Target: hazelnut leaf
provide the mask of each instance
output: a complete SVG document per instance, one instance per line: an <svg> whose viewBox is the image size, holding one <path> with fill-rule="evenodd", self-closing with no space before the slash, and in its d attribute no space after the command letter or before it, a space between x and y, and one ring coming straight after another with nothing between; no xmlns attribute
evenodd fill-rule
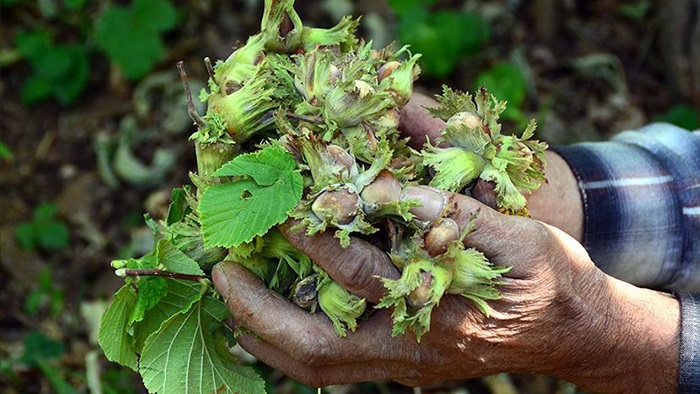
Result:
<svg viewBox="0 0 700 394"><path fill-rule="evenodd" d="M272 227L287 219L289 211L293 209L301 199L303 187L303 179L296 167L296 163L292 155L279 146L269 146L255 153L245 154L237 157L216 172L216 176L237 176L234 181L209 186L204 192L198 207L205 246L233 247L252 240L255 236L264 234Z"/></svg>

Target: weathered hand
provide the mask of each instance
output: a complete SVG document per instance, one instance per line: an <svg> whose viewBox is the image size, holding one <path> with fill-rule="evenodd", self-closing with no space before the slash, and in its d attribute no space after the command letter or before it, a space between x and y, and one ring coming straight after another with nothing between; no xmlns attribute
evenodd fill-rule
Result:
<svg viewBox="0 0 700 394"><path fill-rule="evenodd" d="M391 320L388 310L378 310L344 339L336 335L329 320L321 313L311 315L269 290L252 274L242 267L231 263L219 264L213 271L214 284L225 299L236 323L253 332L239 337L241 346L266 363L305 383L316 386L372 380L389 379L412 385L452 379L465 379L499 372L544 373L558 376L593 390L647 390L659 392L675 387L675 374L662 374L657 366L661 359L668 361L667 368L677 368L677 337L678 309L674 299L657 293L632 287L608 277L596 268L578 243L560 230L530 219L502 215L467 197L451 194L448 199L453 217L463 226L474 211L479 210L475 231L466 238L465 243L482 251L495 264L513 266L500 287L503 299L490 303L493 312L488 318L476 310L470 302L460 297L447 295L433 312L431 330L418 344L412 334L391 337ZM283 230L290 241L326 270L337 282L371 302L379 301L383 289L377 276L398 277L385 253L360 240L354 238L348 248L342 248L330 232L312 237L292 232L286 226Z"/></svg>

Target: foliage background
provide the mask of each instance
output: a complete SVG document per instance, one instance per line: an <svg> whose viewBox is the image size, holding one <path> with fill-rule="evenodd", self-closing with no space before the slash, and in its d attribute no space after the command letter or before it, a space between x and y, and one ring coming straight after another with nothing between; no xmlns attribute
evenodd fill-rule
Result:
<svg viewBox="0 0 700 394"><path fill-rule="evenodd" d="M150 249L152 238L142 219L143 212L162 218L172 188L188 183L187 173L195 168L192 144L186 139L193 130L174 63L184 59L195 92L205 81L203 58L224 59L238 43L257 31L262 8L262 0L124 0L0 0L0 250L0 393L124 393L144 391L137 376L106 361L95 343L95 330L107 298L122 284L108 265L113 258L139 255ZM418 90L437 94L442 83L467 91L483 83L510 102L508 120L513 126L534 115L540 123L539 137L555 144L608 139L617 132L661 119L697 129L700 104L700 1L602 0L466 1L418 0L320 0L298 2L297 7L306 24L328 27L345 14L364 15L359 34L382 46L399 37L425 56ZM574 392L575 388L547 377L503 375L459 383L449 383L423 388L423 392L526 393ZM257 365L268 381L271 392L286 393L315 392L262 365ZM387 382L329 388L334 393L409 392L413 390Z"/></svg>

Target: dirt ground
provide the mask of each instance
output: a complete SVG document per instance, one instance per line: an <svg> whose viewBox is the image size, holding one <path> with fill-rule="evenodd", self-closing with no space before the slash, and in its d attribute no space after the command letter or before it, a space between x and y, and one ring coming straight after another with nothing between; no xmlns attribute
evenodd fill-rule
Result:
<svg viewBox="0 0 700 394"><path fill-rule="evenodd" d="M0 393L45 393L57 391L44 369L20 362L28 333L38 331L64 345L65 351L51 362L60 377L81 392L89 392L89 374L99 369L103 374L103 387L118 392L143 392L138 377L111 364L101 356L93 338L97 318L107 299L122 283L108 264L114 258L140 255L150 247L149 231L142 222L143 212L162 217L172 188L189 183L188 172L195 168L193 146L188 137L194 130L188 116L175 62L185 60L192 85L204 84L206 72L202 58L225 59L232 47L257 31L263 1L174 1L183 15L177 27L164 36L168 51L151 73L137 82L129 82L104 57L93 53L87 89L75 104L64 107L51 99L28 107L21 102L19 92L30 71L24 60L3 64L0 77L0 139L13 154L0 159L0 356L2 360ZM556 144L608 139L618 131L639 127L662 116L679 103L700 110L700 2L691 0L661 1L502 0L498 1L438 1L436 8L448 10L470 9L485 16L493 30L491 40L479 54L464 57L448 78L420 78L416 85L422 92L437 93L443 83L462 90L471 90L478 72L506 59L518 64L526 77L525 115L538 117L540 138ZM343 10L365 17L359 34L385 43L395 37L396 16L384 0L336 1L299 1L297 8L306 24L331 26ZM59 209L55 218L69 229L69 243L58 250L22 249L15 240L18 226L31 220L37 205L54 202ZM425 388L423 392L528 392L571 392L575 389L549 378L510 376ZM33 1L2 7L0 46L11 49L14 37L22 28L43 23ZM260 365L277 393L315 393ZM335 388L330 392L413 392L393 384L383 382ZM97 13L101 4L89 5L84 12ZM637 14L624 11L626 5L640 7Z"/></svg>

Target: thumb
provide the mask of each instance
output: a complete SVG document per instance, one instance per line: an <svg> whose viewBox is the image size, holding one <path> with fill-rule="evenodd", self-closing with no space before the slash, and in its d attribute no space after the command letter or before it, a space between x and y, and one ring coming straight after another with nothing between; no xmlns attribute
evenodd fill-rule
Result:
<svg viewBox="0 0 700 394"><path fill-rule="evenodd" d="M438 118L434 118L424 107L433 107L437 106L437 102L429 97L418 93L414 93L408 103L402 108L400 116L399 128L404 136L410 137L409 143L413 148L420 149L426 141L426 136L433 143L441 135L441 131L445 126L445 122Z"/></svg>
<svg viewBox="0 0 700 394"><path fill-rule="evenodd" d="M385 290L380 278L388 278L395 279L399 277L399 273L390 260L388 254L365 241L353 237L347 247L342 247L332 231L328 231L310 236L305 234L305 229L291 230L298 222L288 221L279 227L282 233L292 245L305 254L326 271L330 277L350 292L364 298L373 303L377 303L383 295Z"/></svg>

